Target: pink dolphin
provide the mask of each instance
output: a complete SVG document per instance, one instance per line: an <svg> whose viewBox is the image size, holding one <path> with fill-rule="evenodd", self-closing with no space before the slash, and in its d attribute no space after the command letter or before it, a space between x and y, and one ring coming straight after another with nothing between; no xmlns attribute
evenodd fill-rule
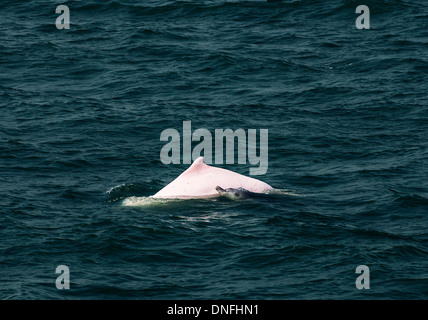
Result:
<svg viewBox="0 0 428 320"><path fill-rule="evenodd" d="M229 188L243 188L251 192L258 193L263 193L273 189L271 186L259 180L249 177L224 169L210 166L204 163L203 157L199 157L194 161L192 165L169 184L152 196L153 198L172 199L210 198L219 196L219 193L216 189L217 185L224 189Z"/></svg>

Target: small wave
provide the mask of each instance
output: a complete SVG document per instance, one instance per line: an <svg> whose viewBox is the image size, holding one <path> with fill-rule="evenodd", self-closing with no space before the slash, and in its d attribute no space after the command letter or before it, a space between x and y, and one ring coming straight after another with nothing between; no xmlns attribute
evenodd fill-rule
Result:
<svg viewBox="0 0 428 320"><path fill-rule="evenodd" d="M139 184L138 184L128 183L130 184L125 183L113 187L106 191L106 194L112 194L121 193L138 190L142 188L143 187Z"/></svg>
<svg viewBox="0 0 428 320"><path fill-rule="evenodd" d="M110 202L115 202L122 199L133 196L146 196L154 193L157 189L157 181L153 180L151 182L143 183L124 183L113 187L106 191L107 201Z"/></svg>
<svg viewBox="0 0 428 320"><path fill-rule="evenodd" d="M122 205L125 206L137 207L146 206L161 205L174 203L181 202L184 200L195 200L194 198L168 199L154 198L151 196L129 196L122 201ZM284 189L274 189L260 195L276 195L280 196L284 195L291 196L302 196L290 190ZM208 199L217 199L217 197L207 198ZM119 186L114 188L120 188L125 186ZM110 190L106 193L111 193L112 191ZM206 198L202 198L199 200L203 200Z"/></svg>
<svg viewBox="0 0 428 320"><path fill-rule="evenodd" d="M407 207L427 207L428 205L428 198L422 196L417 194L410 194L412 195L407 195L398 197L395 201L395 202L399 203L400 206Z"/></svg>

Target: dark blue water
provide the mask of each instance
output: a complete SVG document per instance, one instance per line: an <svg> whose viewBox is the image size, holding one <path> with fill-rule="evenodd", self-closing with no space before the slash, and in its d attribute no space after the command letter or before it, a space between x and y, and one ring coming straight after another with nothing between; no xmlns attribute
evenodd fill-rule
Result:
<svg viewBox="0 0 428 320"><path fill-rule="evenodd" d="M428 299L428 5L426 1L274 1L100 1L54 1L28 1L0 2L0 299ZM255 177L290 193L279 197L232 201L218 199L178 201L138 207L124 207L121 202L128 197L147 197L157 192L187 168L186 164L166 165L160 161L160 133L169 127L181 131L185 120L192 121L192 129L269 129L269 168L265 175ZM360 3L370 6L370 30L357 30L355 9ZM57 30L55 7L64 3L70 8L71 29ZM56 266L67 265L70 271L70 290L56 289ZM355 268L365 264L370 270L370 289L357 289ZM237 164L220 166L247 175L251 164Z"/></svg>

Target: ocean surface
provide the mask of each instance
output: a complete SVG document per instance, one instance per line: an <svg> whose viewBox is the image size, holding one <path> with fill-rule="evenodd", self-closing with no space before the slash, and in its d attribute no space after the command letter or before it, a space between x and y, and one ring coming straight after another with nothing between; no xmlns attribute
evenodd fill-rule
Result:
<svg viewBox="0 0 428 320"><path fill-rule="evenodd" d="M58 1L0 1L0 299L336 299L428 299L428 2L399 0L353 1L284 1L242 0L146 1L116 0ZM174 128L183 136L183 121L191 121L193 132L201 127L213 133L215 129L269 129L268 169L265 175L252 176L284 191L282 195L235 201L220 198L192 200L145 202L133 208L122 204L130 199L148 199L190 166L186 163L162 164L160 152L167 142L159 140L162 130ZM370 8L370 29L356 29L356 7L362 3ZM57 29L55 8L64 3L70 10L70 29ZM60 264L69 267L70 289L57 289ZM213 164L248 176L252 163L238 164L235 157L234 164ZM360 274L369 288L357 289ZM369 273L355 273L360 264L368 267Z"/></svg>

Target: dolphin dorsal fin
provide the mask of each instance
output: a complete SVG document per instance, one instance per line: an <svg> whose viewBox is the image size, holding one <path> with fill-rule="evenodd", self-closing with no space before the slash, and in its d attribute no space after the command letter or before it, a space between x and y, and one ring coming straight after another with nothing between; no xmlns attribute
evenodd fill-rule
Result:
<svg viewBox="0 0 428 320"><path fill-rule="evenodd" d="M195 165L204 164L204 157L201 156L199 157L193 162L192 166Z"/></svg>
<svg viewBox="0 0 428 320"><path fill-rule="evenodd" d="M200 156L202 157L198 157L186 171L187 172L193 171L197 171L206 166L206 164L204 162L204 157Z"/></svg>

